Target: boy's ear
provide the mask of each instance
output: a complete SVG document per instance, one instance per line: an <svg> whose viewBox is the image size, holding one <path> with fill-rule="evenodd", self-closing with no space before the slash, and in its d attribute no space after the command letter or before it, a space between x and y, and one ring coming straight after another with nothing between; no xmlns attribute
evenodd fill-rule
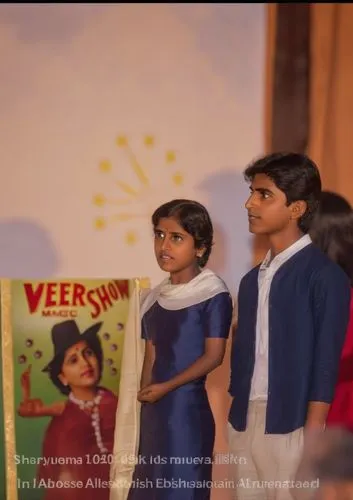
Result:
<svg viewBox="0 0 353 500"><path fill-rule="evenodd" d="M299 200L294 202L291 204L291 218L295 220L297 220L301 218L305 213L307 209L307 203L303 200Z"/></svg>

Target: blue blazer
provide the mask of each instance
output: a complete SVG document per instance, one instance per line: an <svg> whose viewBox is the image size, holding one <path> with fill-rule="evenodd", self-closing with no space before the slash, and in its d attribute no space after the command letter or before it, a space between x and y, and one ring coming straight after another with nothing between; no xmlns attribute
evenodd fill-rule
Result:
<svg viewBox="0 0 353 500"><path fill-rule="evenodd" d="M269 299L269 367L267 411L265 433L280 434L292 432L305 424L309 402L314 401L331 403L337 378L341 352L349 319L350 299L351 289L349 279L340 267L334 263L313 244L309 244L294 255L279 268L272 281ZM258 293L258 279L259 265L244 276L240 284L238 298L238 323L233 342L231 354L231 377L229 391L233 399L229 415L229 422L235 430L242 431L246 429L250 391L255 359L256 325Z"/></svg>

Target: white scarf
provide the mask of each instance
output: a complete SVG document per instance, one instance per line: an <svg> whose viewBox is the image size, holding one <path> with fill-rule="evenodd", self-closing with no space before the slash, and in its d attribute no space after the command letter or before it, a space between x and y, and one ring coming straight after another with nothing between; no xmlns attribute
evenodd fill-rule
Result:
<svg viewBox="0 0 353 500"><path fill-rule="evenodd" d="M141 319L156 301L163 309L173 310L178 310L198 304L212 298L220 293L225 292L229 293L227 286L214 272L208 269L205 269L190 281L184 284L172 285L168 277L164 280L152 290L146 297L141 306Z"/></svg>

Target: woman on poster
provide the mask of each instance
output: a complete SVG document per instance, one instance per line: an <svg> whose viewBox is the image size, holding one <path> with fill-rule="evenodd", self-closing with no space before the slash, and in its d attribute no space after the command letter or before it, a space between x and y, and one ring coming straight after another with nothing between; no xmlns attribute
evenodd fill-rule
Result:
<svg viewBox="0 0 353 500"><path fill-rule="evenodd" d="M215 424L205 386L206 376L222 363L232 320L232 299L224 282L211 271L205 268L211 252L213 241L213 228L208 212L200 203L187 200L174 200L158 208L152 216L155 255L159 266L170 275L147 296L141 307L142 327L142 336L145 341L145 353L138 399L141 403L140 447L128 500L206 500L210 498L212 474L212 459L215 436Z"/></svg>
<svg viewBox="0 0 353 500"><path fill-rule="evenodd" d="M98 332L102 323L96 323L81 334L75 321L69 320L54 325L52 332L52 339L54 347L54 357L43 371L48 373L50 380L62 394L69 398L45 407L41 399L30 399L30 367L22 374L21 381L23 399L18 409L18 414L23 417L51 416L52 420L46 430L42 448L42 459L37 480L37 488L45 490L44 500L109 500L109 475L114 438L115 416L118 399L111 391L99 386L103 367L103 354Z"/></svg>

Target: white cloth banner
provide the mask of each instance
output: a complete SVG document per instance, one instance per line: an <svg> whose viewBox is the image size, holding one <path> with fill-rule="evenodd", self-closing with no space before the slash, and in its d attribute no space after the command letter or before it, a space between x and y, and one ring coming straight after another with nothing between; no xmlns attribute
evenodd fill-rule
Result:
<svg viewBox="0 0 353 500"><path fill-rule="evenodd" d="M142 289L140 280L136 279L130 302L129 314L126 329L123 351L119 397L116 418L114 445L110 477L112 484L110 492L110 500L126 500L135 465L134 461L138 456L140 421L140 404L137 399L137 393L140 387L140 381L144 355L144 342L141 338L140 304L148 289Z"/></svg>

